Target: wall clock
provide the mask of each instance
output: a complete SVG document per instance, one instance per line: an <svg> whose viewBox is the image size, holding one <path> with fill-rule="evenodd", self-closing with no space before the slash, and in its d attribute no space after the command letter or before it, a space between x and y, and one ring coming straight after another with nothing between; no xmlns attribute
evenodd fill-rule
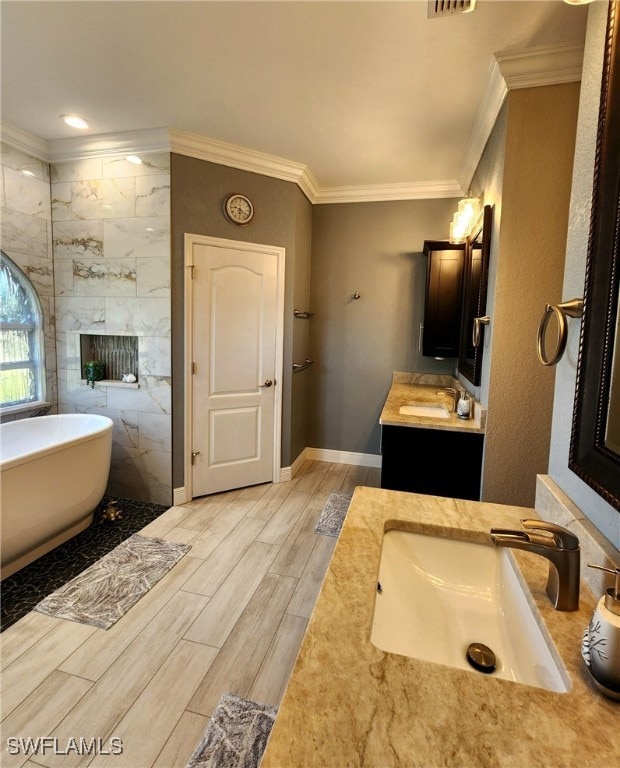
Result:
<svg viewBox="0 0 620 768"><path fill-rule="evenodd" d="M235 193L227 197L224 204L224 212L227 218L233 223L240 225L246 224L250 222L254 214L254 210L253 205L249 198L241 194Z"/></svg>

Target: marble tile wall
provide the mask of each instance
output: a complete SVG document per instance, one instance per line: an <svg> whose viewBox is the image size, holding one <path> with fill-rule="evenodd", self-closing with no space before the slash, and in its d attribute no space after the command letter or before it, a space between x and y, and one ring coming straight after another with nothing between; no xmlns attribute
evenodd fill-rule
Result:
<svg viewBox="0 0 620 768"><path fill-rule="evenodd" d="M36 290L42 306L45 338L46 400L52 404L50 411L55 412L57 401L57 370L55 341L54 282L52 242L52 223L50 193L50 171L49 164L1 142L0 147L0 202L1 208L0 247L28 277ZM18 413L2 416L2 422L33 416L33 410L26 410Z"/></svg>
<svg viewBox="0 0 620 768"><path fill-rule="evenodd" d="M58 364L58 406L60 412L94 412L109 416L114 422L112 466L107 494L171 505L171 340L170 257L170 153L144 154L142 165L135 165L122 158L102 158L55 164L51 168L51 185ZM137 335L139 348L138 388L98 383L92 388L81 379L79 334Z"/></svg>

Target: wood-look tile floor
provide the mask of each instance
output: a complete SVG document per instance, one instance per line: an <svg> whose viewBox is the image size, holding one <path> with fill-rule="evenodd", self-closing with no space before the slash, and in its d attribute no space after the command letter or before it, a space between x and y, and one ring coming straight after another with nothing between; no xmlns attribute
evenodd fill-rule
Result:
<svg viewBox="0 0 620 768"><path fill-rule="evenodd" d="M352 490L358 485L379 486L379 469L307 461L291 482L256 486L202 498L171 508L140 532L193 545L189 553L111 629L104 630L31 612L1 635L2 712L0 764L5 768L16 768L22 765L70 768L87 765L120 768L184 768L204 730L219 699L225 690L276 707L280 702L337 539L314 533L315 524L331 491ZM23 744L10 740L51 737L44 750L40 741L37 755L24 753ZM100 738L100 754L78 754L73 744ZM114 751L111 736L122 740L123 754L102 754Z"/></svg>

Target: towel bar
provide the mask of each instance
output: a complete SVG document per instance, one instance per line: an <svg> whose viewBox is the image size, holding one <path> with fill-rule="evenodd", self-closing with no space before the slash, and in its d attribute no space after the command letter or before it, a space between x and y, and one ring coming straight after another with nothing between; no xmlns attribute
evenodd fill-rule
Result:
<svg viewBox="0 0 620 768"><path fill-rule="evenodd" d="M292 367L293 369L293 373L297 373L308 368L312 365L314 361L306 358L303 364L299 364L293 363Z"/></svg>

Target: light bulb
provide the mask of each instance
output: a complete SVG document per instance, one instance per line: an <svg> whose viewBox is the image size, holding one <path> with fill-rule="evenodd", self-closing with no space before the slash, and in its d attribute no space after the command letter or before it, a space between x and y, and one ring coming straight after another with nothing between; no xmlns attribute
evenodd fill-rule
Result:
<svg viewBox="0 0 620 768"><path fill-rule="evenodd" d="M452 243L461 243L465 241L467 234L467 230L466 223L458 212L454 214L452 222L450 224L450 228L449 241Z"/></svg>
<svg viewBox="0 0 620 768"><path fill-rule="evenodd" d="M473 197L466 197L459 201L458 206L458 213L461 220L466 231L466 235L470 234L471 230L478 219L480 211L480 202L479 198Z"/></svg>

